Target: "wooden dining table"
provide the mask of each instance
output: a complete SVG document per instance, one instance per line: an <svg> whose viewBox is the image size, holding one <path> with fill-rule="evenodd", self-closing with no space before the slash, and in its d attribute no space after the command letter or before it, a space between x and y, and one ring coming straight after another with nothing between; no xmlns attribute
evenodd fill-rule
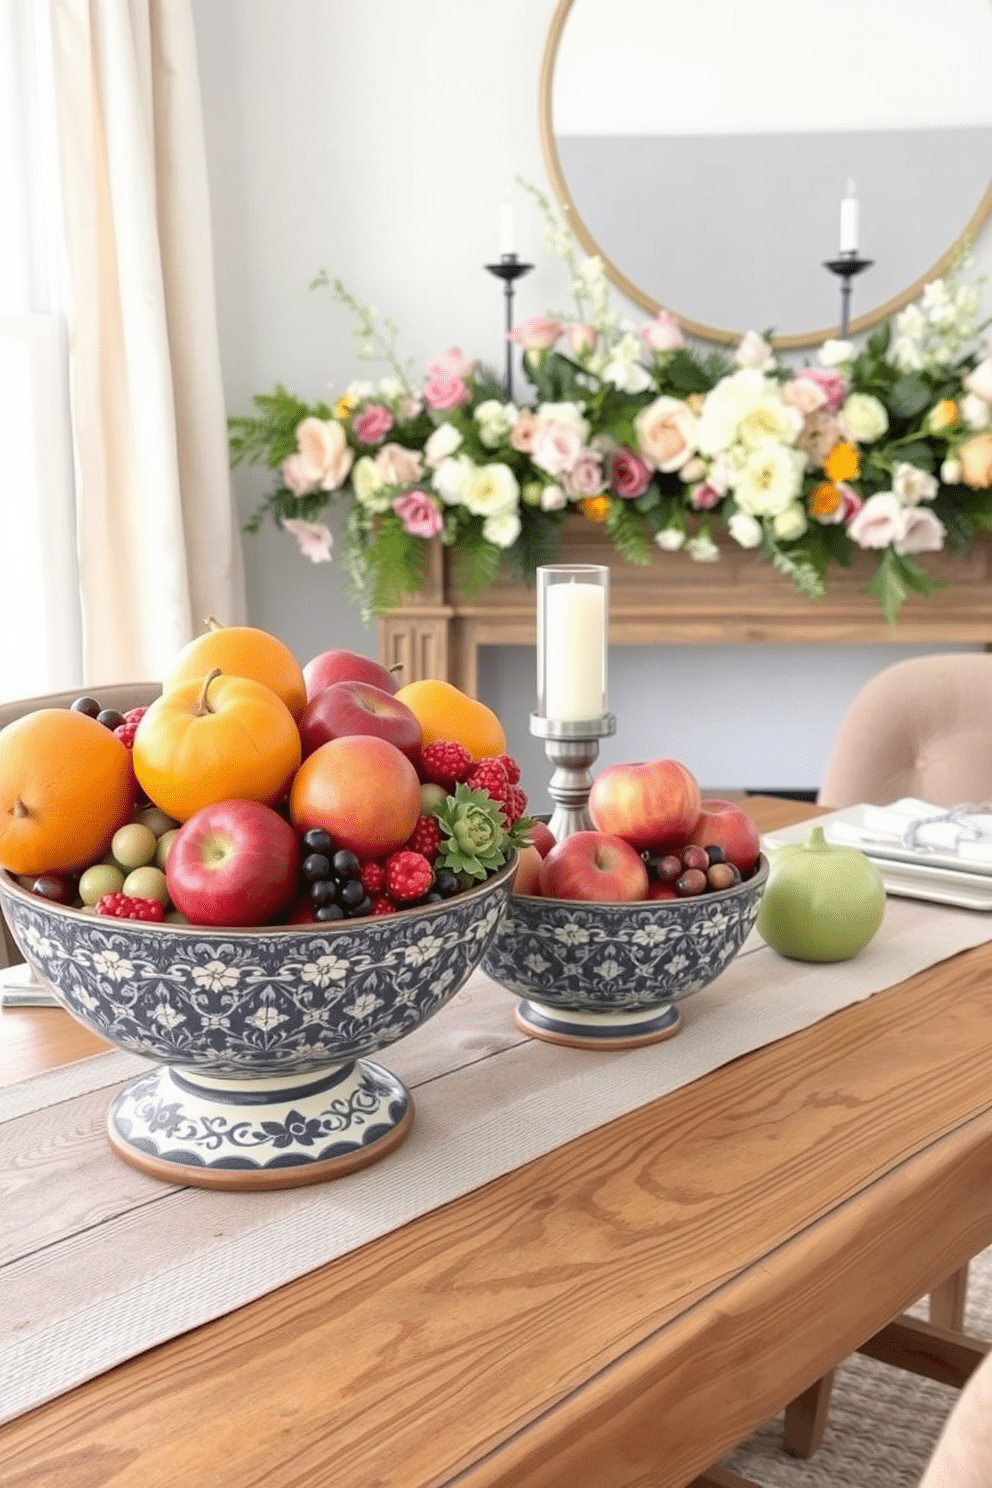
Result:
<svg viewBox="0 0 992 1488"><path fill-rule="evenodd" d="M962 954L713 1071L242 1307L140 1355L0 1427L0 1480L8 1488L496 1488L683 1488L852 1350L992 1241L992 943ZM59 1009L7 1009L0 1017L0 1082L7 1084L104 1047ZM765 831L810 816L815 807L771 798L750 800L750 809ZM734 1481L717 1471L700 1482Z"/></svg>

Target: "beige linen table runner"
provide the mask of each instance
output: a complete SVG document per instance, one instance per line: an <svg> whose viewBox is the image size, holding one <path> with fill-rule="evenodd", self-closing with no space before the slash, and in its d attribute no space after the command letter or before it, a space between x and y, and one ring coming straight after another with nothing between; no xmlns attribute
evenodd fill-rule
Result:
<svg viewBox="0 0 992 1488"><path fill-rule="evenodd" d="M882 931L859 958L833 966L809 966L780 959L753 933L741 954L712 986L682 1004L683 1028L674 1039L638 1050L586 1052L540 1043L518 1034L512 1022L513 997L478 973L437 1017L381 1055L414 1093L417 1119L407 1142L380 1163L328 1184L272 1193L232 1193L165 1185L124 1165L110 1150L105 1135L106 1111L119 1084L149 1067L140 1057L113 1051L0 1090L0 1421L9 1419L152 1346L206 1322L762 1045L773 1042L992 936L992 915L890 898Z"/></svg>

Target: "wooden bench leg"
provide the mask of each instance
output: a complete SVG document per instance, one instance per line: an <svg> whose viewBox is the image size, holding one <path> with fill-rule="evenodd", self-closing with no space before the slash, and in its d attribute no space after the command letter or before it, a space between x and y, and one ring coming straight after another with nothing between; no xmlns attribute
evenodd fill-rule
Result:
<svg viewBox="0 0 992 1488"><path fill-rule="evenodd" d="M963 1330L968 1278L968 1267L966 1265L929 1293L929 1320L932 1324L947 1329L958 1331Z"/></svg>
<svg viewBox="0 0 992 1488"><path fill-rule="evenodd" d="M805 1459L813 1455L822 1443L827 1420L835 1372L831 1370L789 1403L785 1411L783 1441L786 1452L793 1457Z"/></svg>

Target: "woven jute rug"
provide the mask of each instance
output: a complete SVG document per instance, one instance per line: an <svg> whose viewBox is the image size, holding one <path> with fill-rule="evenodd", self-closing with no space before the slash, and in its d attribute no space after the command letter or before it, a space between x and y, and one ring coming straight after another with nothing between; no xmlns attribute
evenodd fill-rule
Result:
<svg viewBox="0 0 992 1488"><path fill-rule="evenodd" d="M783 1416L777 1416L725 1458L721 1465L768 1488L917 1488L946 1418L958 1397L957 1390L854 1354L837 1369L824 1441L813 1457L803 1462L786 1455L783 1446ZM992 1248L974 1259L970 1266L965 1326L968 1332L982 1339L992 1339ZM926 1305L922 1301L909 1311L926 1317Z"/></svg>

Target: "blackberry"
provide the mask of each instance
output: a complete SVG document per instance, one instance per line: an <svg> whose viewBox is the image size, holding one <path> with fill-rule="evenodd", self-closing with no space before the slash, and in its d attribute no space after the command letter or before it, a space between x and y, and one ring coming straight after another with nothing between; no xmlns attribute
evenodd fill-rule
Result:
<svg viewBox="0 0 992 1488"><path fill-rule="evenodd" d="M125 723L124 715L116 709L107 708L101 710L97 715L96 721L113 732Z"/></svg>
<svg viewBox="0 0 992 1488"><path fill-rule="evenodd" d="M334 853L330 863L335 873L341 880L356 880L360 877L361 865L359 859L355 853L346 849L341 849Z"/></svg>
<svg viewBox="0 0 992 1488"><path fill-rule="evenodd" d="M346 912L348 918L358 918L365 917L371 914L373 906L371 898L363 892L363 896L360 902L352 908L348 909Z"/></svg>
<svg viewBox="0 0 992 1488"><path fill-rule="evenodd" d="M338 886L332 879L326 878L312 882L310 889L311 899L316 908L333 903L336 899Z"/></svg>
<svg viewBox="0 0 992 1488"><path fill-rule="evenodd" d="M310 884L329 878L331 874L331 866L329 858L322 853L313 852L304 858L301 867L302 875Z"/></svg>
<svg viewBox="0 0 992 1488"><path fill-rule="evenodd" d="M442 898L452 897L460 891L460 882L458 874L449 868L441 868L435 872L434 888Z"/></svg>
<svg viewBox="0 0 992 1488"><path fill-rule="evenodd" d="M89 696L82 696L75 699L70 706L70 710L82 713L96 719L102 710L102 706L99 701Z"/></svg>
<svg viewBox="0 0 992 1488"><path fill-rule="evenodd" d="M368 897L365 889L360 880L356 878L349 878L339 888L336 895L337 902L347 911L352 911Z"/></svg>

